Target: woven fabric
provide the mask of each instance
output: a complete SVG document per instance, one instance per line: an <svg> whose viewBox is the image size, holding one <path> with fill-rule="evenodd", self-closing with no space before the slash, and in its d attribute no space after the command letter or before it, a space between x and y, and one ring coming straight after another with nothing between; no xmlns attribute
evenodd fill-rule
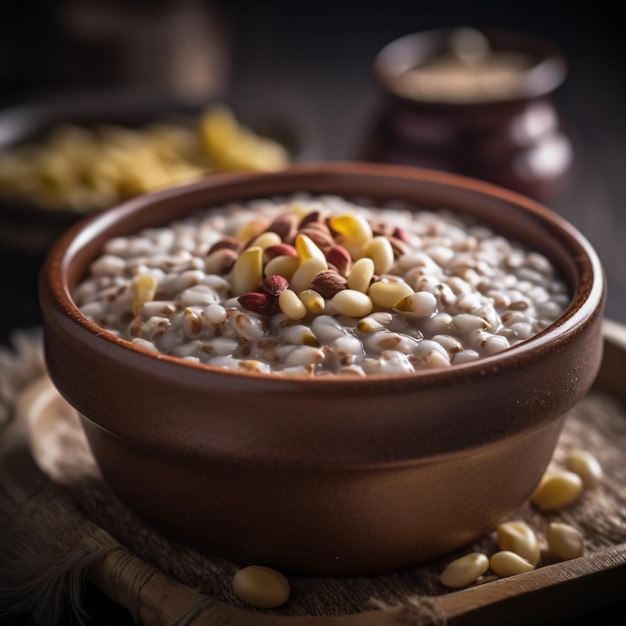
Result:
<svg viewBox="0 0 626 626"><path fill-rule="evenodd" d="M53 489L72 504L83 517L112 536L128 551L139 556L172 578L214 598L236 606L242 606L232 591L231 580L239 566L221 559L206 557L186 547L172 543L136 518L112 493L102 481L73 411L59 402L58 414L48 415L30 440L36 461L52 482ZM563 511L549 515L541 514L529 504L524 505L514 517L528 522L543 539L549 521L560 521L571 524L582 531L589 552L605 549L626 541L626 466L623 455L626 448L626 411L614 398L593 391L571 411L554 457L554 466L562 466L566 454L573 449L586 449L601 460L606 476L605 483L597 490L586 492L576 504ZM494 532L473 544L434 562L407 571L373 577L333 578L290 577L291 597L287 605L275 613L296 616L344 615L378 607L403 605L406 609L406 623L421 623L421 613L436 621L436 605L425 601L449 592L439 582L439 574L450 561L464 554L475 551L491 554L497 551ZM0 414L5 422L0 427L4 431L25 429L16 423L13 405L21 390L45 374L37 336L27 341L21 339L16 354L0 354ZM488 575L479 580L479 584L493 579ZM0 489L0 513L2 513L2 493ZM45 526L45 519L34 522Z"/></svg>

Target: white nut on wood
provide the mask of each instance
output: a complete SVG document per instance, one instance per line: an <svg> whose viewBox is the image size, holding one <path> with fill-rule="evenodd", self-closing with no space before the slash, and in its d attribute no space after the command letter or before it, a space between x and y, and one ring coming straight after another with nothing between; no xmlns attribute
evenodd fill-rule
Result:
<svg viewBox="0 0 626 626"><path fill-rule="evenodd" d="M551 511L563 508L571 504L577 500L583 489L583 484L581 479L578 475L568 471L554 473L546 473L543 477L530 499L533 504L543 511Z"/></svg>
<svg viewBox="0 0 626 626"><path fill-rule="evenodd" d="M501 551L494 554L489 561L489 565L492 571L498 575L504 577L511 576L534 570L535 567L519 555L510 551Z"/></svg>
<svg viewBox="0 0 626 626"><path fill-rule="evenodd" d="M469 585L486 572L489 566L489 560L486 555L479 553L471 553L453 561L444 569L440 576L440 580L443 585L452 588L461 588Z"/></svg>
<svg viewBox="0 0 626 626"><path fill-rule="evenodd" d="M573 559L584 555L585 551L584 539L579 531L575 528L567 524L561 523L551 523L548 528L546 534L546 538L550 552L559 559L566 560Z"/></svg>
<svg viewBox="0 0 626 626"><path fill-rule="evenodd" d="M233 590L239 599L248 604L257 608L269 609L279 607L288 601L290 592L288 580L280 573L270 568L262 566L249 566L238 571L233 578Z"/></svg>
<svg viewBox="0 0 626 626"><path fill-rule="evenodd" d="M540 559L541 554L540 547L535 533L524 521L513 521L500 524L496 528L498 544L501 551L510 551L515 553L522 557L530 563L536 566Z"/></svg>
<svg viewBox="0 0 626 626"><path fill-rule="evenodd" d="M565 463L568 470L576 474L581 478L584 489L594 489L600 484L603 478L603 471L601 466L597 459L589 452L582 450L577 450L570 453L565 459Z"/></svg>

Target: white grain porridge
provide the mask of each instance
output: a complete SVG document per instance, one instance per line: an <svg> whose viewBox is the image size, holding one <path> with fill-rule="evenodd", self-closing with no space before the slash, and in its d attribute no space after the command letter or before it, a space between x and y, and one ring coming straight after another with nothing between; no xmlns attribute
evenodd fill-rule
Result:
<svg viewBox="0 0 626 626"><path fill-rule="evenodd" d="M161 228L146 229L135 235L112 239L105 244L103 254L91 264L89 276L76 287L73 296L79 308L94 324L149 350L230 369L311 376L335 374L361 376L379 373L403 373L464 363L504 350L537 334L561 316L570 301L568 290L547 258L452 213L358 204L338 197L296 195L285 199L259 200L202 211Z"/></svg>

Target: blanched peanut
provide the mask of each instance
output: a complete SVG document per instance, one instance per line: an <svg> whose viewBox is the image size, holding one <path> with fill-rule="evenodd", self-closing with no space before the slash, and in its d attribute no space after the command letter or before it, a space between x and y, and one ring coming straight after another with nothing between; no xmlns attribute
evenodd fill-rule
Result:
<svg viewBox="0 0 626 626"><path fill-rule="evenodd" d="M379 281L372 284L369 289L368 294L375 305L384 308L392 308L396 302L413 293L413 289L405 282L393 282Z"/></svg>
<svg viewBox="0 0 626 626"><path fill-rule="evenodd" d="M143 274L136 277L131 284L132 298L132 311L133 315L137 315L141 307L146 303L153 300L156 292L157 282L153 276L148 274Z"/></svg>
<svg viewBox="0 0 626 626"><path fill-rule="evenodd" d="M372 310L372 300L364 293L351 289L346 289L338 292L333 298L332 302L337 312L341 314L353 317L363 317L369 314Z"/></svg>
<svg viewBox="0 0 626 626"><path fill-rule="evenodd" d="M297 293L310 288L310 283L317 274L328 269L326 261L317 257L312 257L304 261L303 261L293 275L290 281L290 288Z"/></svg>
<svg viewBox="0 0 626 626"><path fill-rule="evenodd" d="M359 291L365 293L369 289L371 280L374 274L374 262L369 258L365 257L357 260L353 265L348 278L348 287L353 290Z"/></svg>
<svg viewBox="0 0 626 626"><path fill-rule="evenodd" d="M316 291L312 289L306 289L298 294L299 297L309 312L316 315L322 313L325 308L325 299Z"/></svg>
<svg viewBox="0 0 626 626"><path fill-rule="evenodd" d="M261 282L263 271L263 250L259 247L252 247L243 251L237 259L234 264L232 272L232 291L233 295L241 295L255 290Z"/></svg>
<svg viewBox="0 0 626 626"><path fill-rule="evenodd" d="M496 529L498 542L500 550L513 552L517 554L536 567L541 555L539 544L536 536L534 532L525 522L519 521L512 521L498 525Z"/></svg>
<svg viewBox="0 0 626 626"><path fill-rule="evenodd" d="M244 243L266 230L270 223L265 217L259 217L244 223L237 229L236 236L237 239Z"/></svg>
<svg viewBox="0 0 626 626"><path fill-rule="evenodd" d="M394 253L390 241L386 237L380 236L375 236L365 247L364 252L365 256L371 258L374 264L374 271L378 274L385 274L392 266L394 262Z"/></svg>
<svg viewBox="0 0 626 626"><path fill-rule="evenodd" d="M266 276L275 275L280 275L284 277L288 280L291 280L296 271L299 267L300 263L300 259L296 256L286 255L280 255L269 260L265 267L264 271Z"/></svg>
<svg viewBox="0 0 626 626"><path fill-rule="evenodd" d="M302 263L312 258L317 258L326 264L326 258L322 250L306 235L301 233L297 235L295 242L295 246Z"/></svg>
<svg viewBox="0 0 626 626"><path fill-rule="evenodd" d="M278 607L286 603L289 598L290 589L288 580L280 573L270 568L261 566L249 566L238 571L233 578L233 590L239 599L248 604L257 608L269 609Z"/></svg>
<svg viewBox="0 0 626 626"><path fill-rule="evenodd" d="M364 216L358 214L350 213L350 214L331 216L328 221L330 228L341 235L341 240L338 242L345 247L351 255L353 259L357 259L363 256L364 250L373 235L371 226Z"/></svg>
<svg viewBox="0 0 626 626"><path fill-rule="evenodd" d="M593 455L586 451L580 450L575 450L566 457L565 463L568 470L576 474L581 478L584 489L594 489L601 483L603 476L603 471L601 465Z"/></svg>
<svg viewBox="0 0 626 626"><path fill-rule="evenodd" d="M296 293L290 289L286 289L279 294L278 299L279 307L284 314L291 319L296 320L302 319L306 316L307 310L306 306L300 299Z"/></svg>
<svg viewBox="0 0 626 626"><path fill-rule="evenodd" d="M584 540L580 532L572 526L561 523L551 523L548 528L546 535L548 546L551 553L558 558L564 560L568 560L582 556L585 552Z"/></svg>
<svg viewBox="0 0 626 626"><path fill-rule="evenodd" d="M266 248L277 245L283 243L279 235L270 231L266 232L262 233L255 238L249 247L259 247L264 250Z"/></svg>
<svg viewBox="0 0 626 626"><path fill-rule="evenodd" d="M583 487L582 480L578 475L567 471L556 473L546 473L530 499L533 504L543 511L549 511L561 509L573 503L581 494Z"/></svg>
<svg viewBox="0 0 626 626"><path fill-rule="evenodd" d="M486 572L489 566L489 560L486 555L479 553L471 553L453 561L444 569L440 576L440 580L443 585L452 588L461 588L469 585Z"/></svg>
<svg viewBox="0 0 626 626"><path fill-rule="evenodd" d="M500 551L493 555L489 561L489 565L492 571L498 575L504 577L511 576L534 570L535 566L527 561L519 555L511 551Z"/></svg>

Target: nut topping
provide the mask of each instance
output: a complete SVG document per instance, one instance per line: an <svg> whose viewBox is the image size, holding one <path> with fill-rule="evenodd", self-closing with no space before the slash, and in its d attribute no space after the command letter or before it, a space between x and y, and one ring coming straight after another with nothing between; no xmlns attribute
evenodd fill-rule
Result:
<svg viewBox="0 0 626 626"><path fill-rule="evenodd" d="M345 277L349 274L352 261L349 253L343 246L337 245L333 245L326 253L327 262L336 268L338 273Z"/></svg>
<svg viewBox="0 0 626 626"><path fill-rule="evenodd" d="M298 225L298 230L301 230L307 226L316 223L320 223L321 225L320 218L320 212L316 210L308 213L303 216Z"/></svg>
<svg viewBox="0 0 626 626"><path fill-rule="evenodd" d="M264 253L265 257L269 260L279 256L290 256L297 257L298 253L294 247L290 245L285 243L269 246L264 249Z"/></svg>
<svg viewBox="0 0 626 626"><path fill-rule="evenodd" d="M241 248L241 243L238 239L234 237L227 236L222 238L216 242L211 246L207 252L207 257L218 250L225 249L233 250L237 253Z"/></svg>
<svg viewBox="0 0 626 626"><path fill-rule="evenodd" d="M312 289L316 291L325 298L328 299L332 298L340 291L347 288L347 280L342 276L333 270L326 270L320 272L314 276L310 283Z"/></svg>
<svg viewBox="0 0 626 626"><path fill-rule="evenodd" d="M118 237L105 244L104 254L92 264L92 276L75 288L73 295L86 316L123 338L156 351L207 364L261 373L281 372L287 375L366 375L380 373L403 373L464 363L513 347L557 320L569 303L567 287L559 280L549 260L493 233L489 228L444 212L365 208L340 198L321 196L310 201L294 198L252 201L248 206L226 206L129 237Z"/></svg>
<svg viewBox="0 0 626 626"><path fill-rule="evenodd" d="M278 274L274 274L269 276L264 279L263 283L263 287L264 291L273 296L277 296L283 291L288 288L289 284L288 280L284 277Z"/></svg>
<svg viewBox="0 0 626 626"><path fill-rule="evenodd" d="M243 251L234 264L232 272L232 290L235 295L241 295L255 289L260 285L263 271L262 262L263 250L259 247L252 247Z"/></svg>
<svg viewBox="0 0 626 626"><path fill-rule="evenodd" d="M276 233L284 243L291 243L296 235L297 229L297 216L291 213L283 213L273 220L267 229L267 231Z"/></svg>
<svg viewBox="0 0 626 626"><path fill-rule="evenodd" d="M265 315L271 315L279 311L278 303L275 296L272 296L265 293L257 292L250 292L239 297L238 301L241 306L246 309L253 312Z"/></svg>

